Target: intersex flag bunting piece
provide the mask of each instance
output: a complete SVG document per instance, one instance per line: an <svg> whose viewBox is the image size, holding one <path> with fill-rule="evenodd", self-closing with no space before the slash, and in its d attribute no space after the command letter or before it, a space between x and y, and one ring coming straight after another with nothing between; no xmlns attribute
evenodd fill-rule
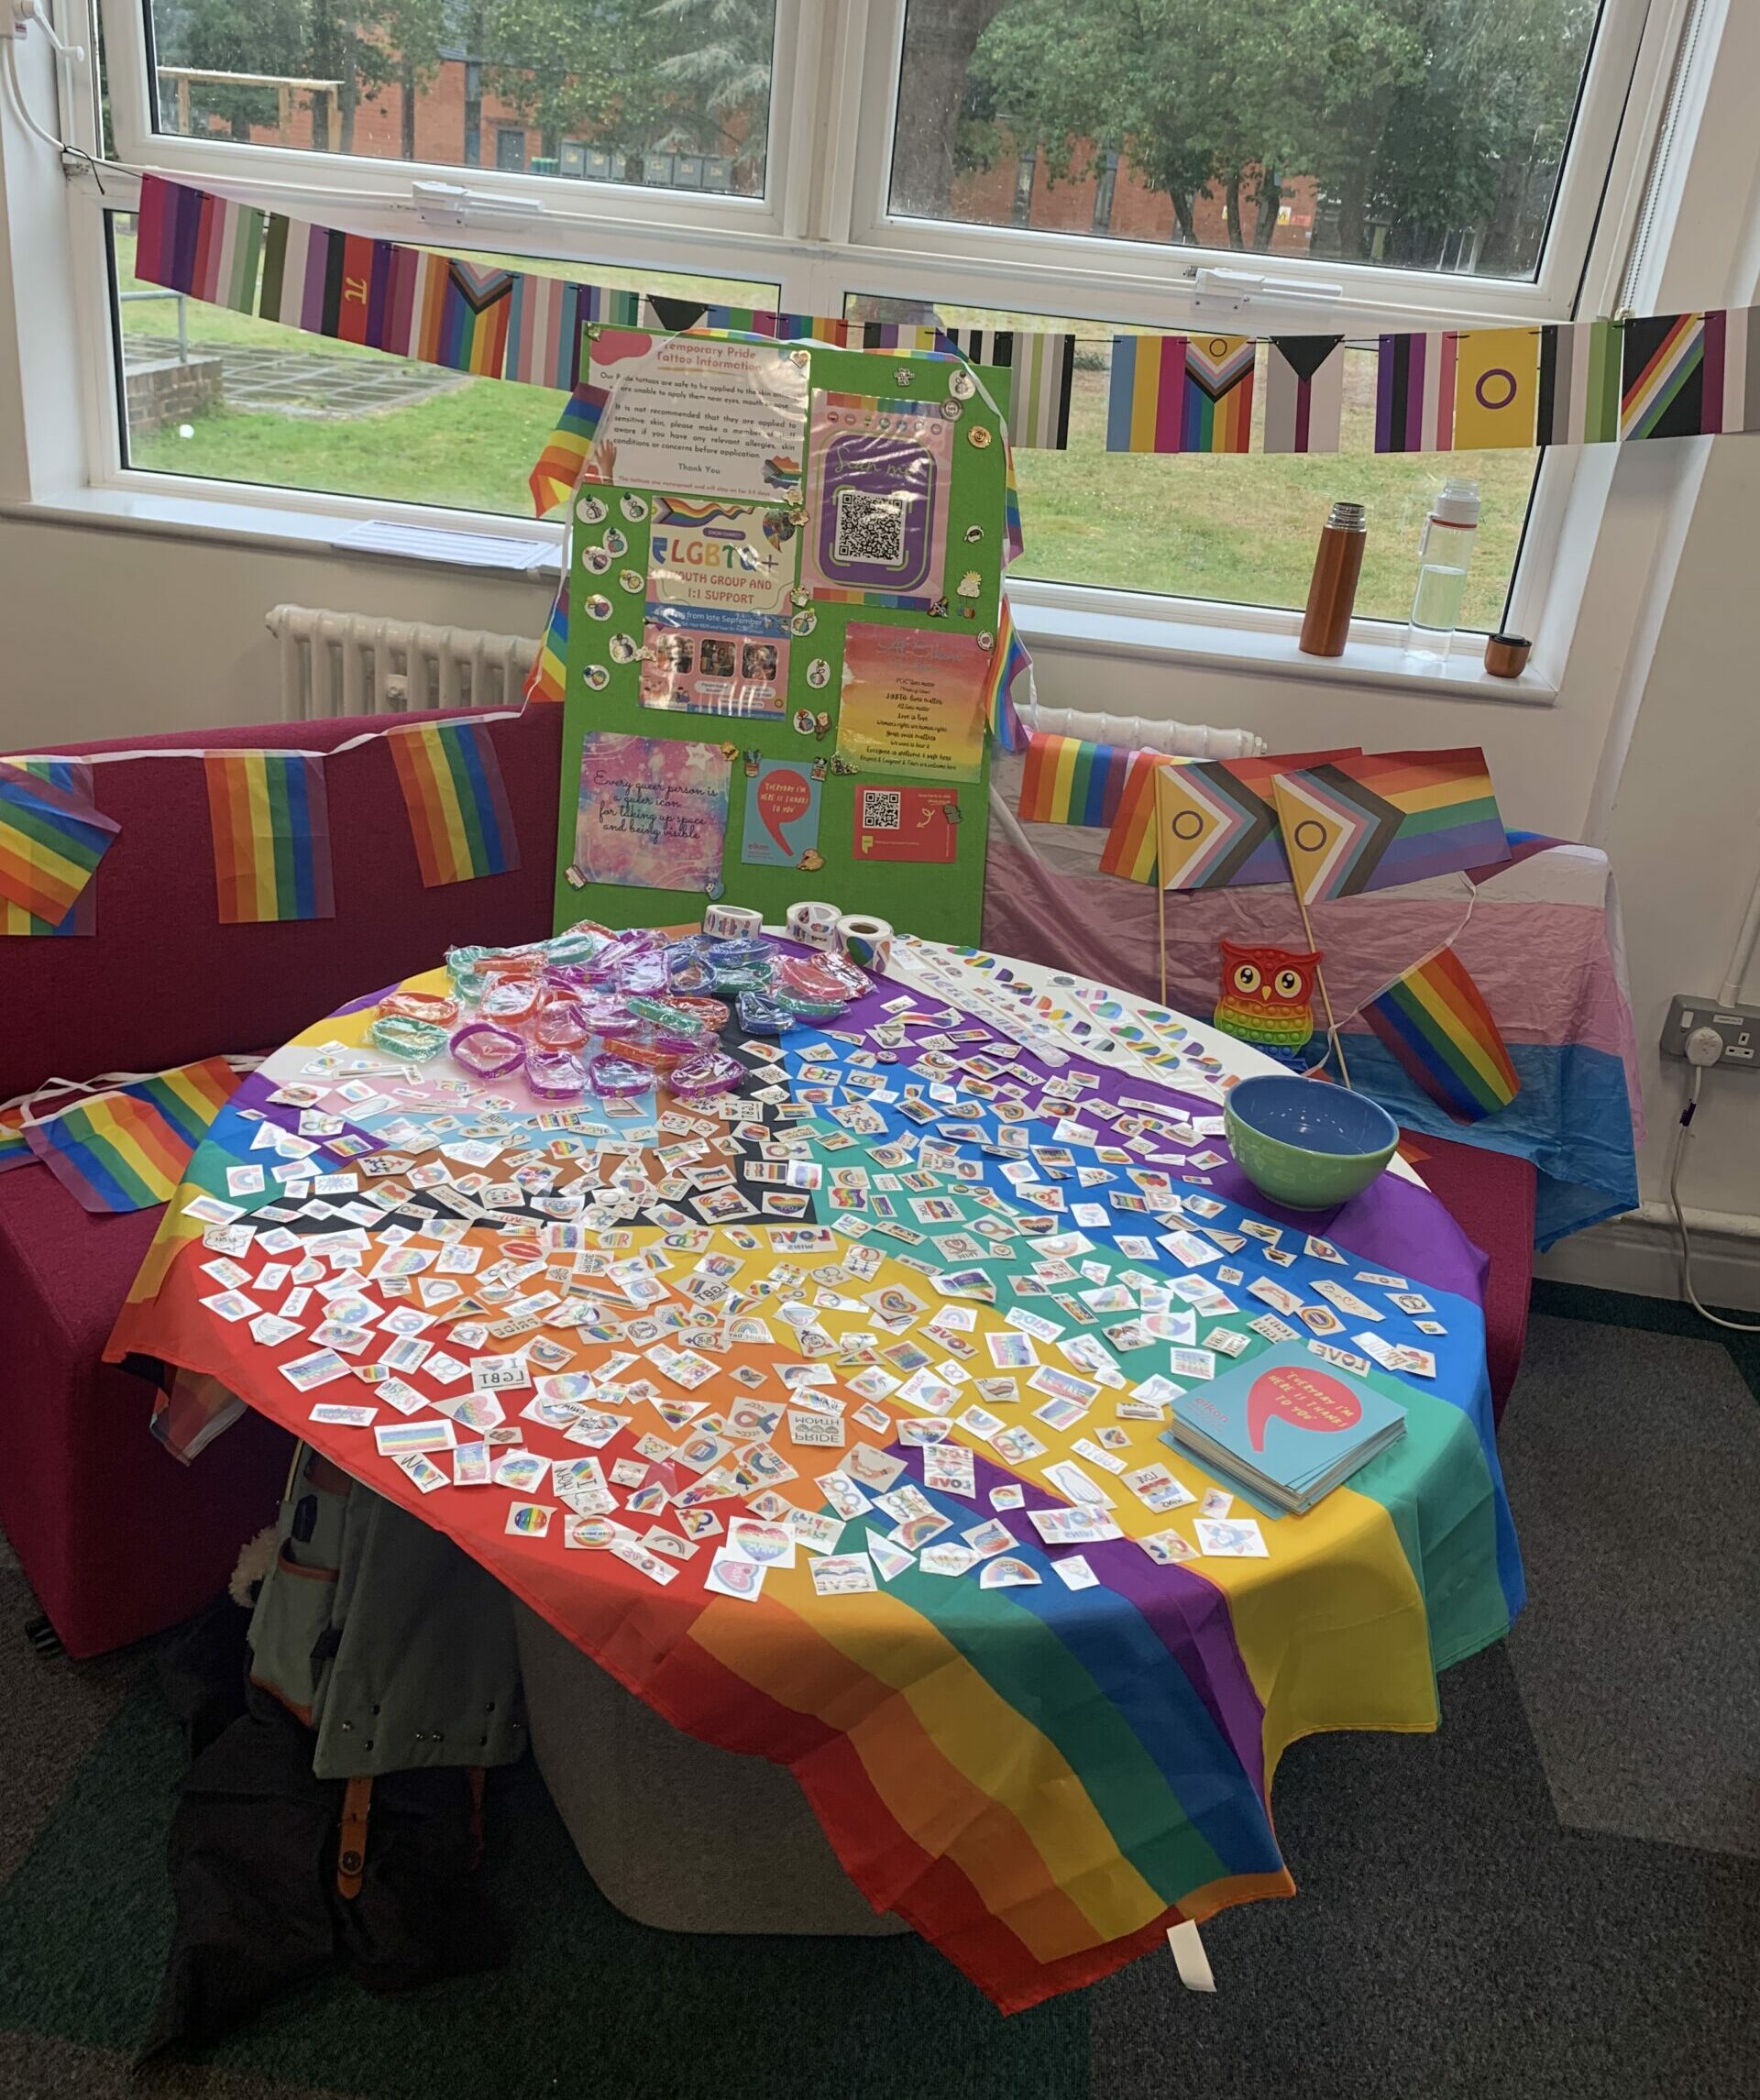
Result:
<svg viewBox="0 0 1760 2100"><path fill-rule="evenodd" d="M1447 751L1359 754L1304 770L1280 770L1273 784L1283 843L1297 890L1308 904L1506 861L1511 853L1481 749L1471 747Z"/></svg>

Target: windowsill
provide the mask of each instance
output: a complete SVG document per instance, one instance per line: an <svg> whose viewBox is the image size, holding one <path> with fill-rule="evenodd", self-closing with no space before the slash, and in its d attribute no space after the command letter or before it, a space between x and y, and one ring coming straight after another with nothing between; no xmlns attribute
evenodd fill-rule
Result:
<svg viewBox="0 0 1760 2100"><path fill-rule="evenodd" d="M1134 611L1112 613L1092 601L1072 608L1026 598L1011 592L1018 627L1031 652L1047 656L1064 652L1178 662L1211 670L1392 688L1435 698L1550 707L1557 698L1557 684L1531 666L1516 679L1493 676L1484 667L1480 635L1462 633L1446 662L1433 671L1413 667L1402 654L1400 628L1389 622L1358 621L1343 654L1332 659L1302 654L1295 625L1270 622L1245 608L1241 624Z"/></svg>
<svg viewBox="0 0 1760 2100"><path fill-rule="evenodd" d="M138 488L90 487L0 508L3 514L38 522L107 528L346 557L349 560L440 566L554 590L560 566L560 527L528 521L438 513L358 499L312 500L314 506ZM1152 610L1155 601L1120 593L1120 609L1108 609L1104 591L1084 591L1078 603L1052 601L1052 587L1023 579L1011 593L1018 623L1029 649L1047 654L1080 653L1193 665L1206 669L1399 689L1433 698L1546 707L1556 700L1557 686L1531 667L1515 680L1493 677L1484 670L1479 637L1464 635L1446 662L1434 672L1408 666L1391 622L1358 621L1343 655L1328 659L1303 654L1288 615L1217 608L1213 619L1182 618L1180 601L1169 600L1167 613ZM418 550L390 555L337 545L345 534L370 520L389 519L427 529L427 544ZM554 546L524 570L486 566L464 551L467 541L554 539Z"/></svg>

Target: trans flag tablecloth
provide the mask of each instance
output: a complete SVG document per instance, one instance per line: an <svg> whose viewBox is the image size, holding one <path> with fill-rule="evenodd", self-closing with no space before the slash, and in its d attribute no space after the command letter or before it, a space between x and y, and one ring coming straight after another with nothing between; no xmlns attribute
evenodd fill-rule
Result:
<svg viewBox="0 0 1760 2100"><path fill-rule="evenodd" d="M1273 1832L1270 1787L1284 1746L1311 1731L1436 1725L1436 1672L1502 1637L1523 1600L1523 1577L1491 1437L1476 1255L1434 1198L1398 1171L1334 1215L1303 1219L1260 1204L1225 1154L1219 1081L1258 1061L1202 1028L1164 1028L1138 1059L1107 1064L1024 1047L966 964L917 947L840 1021L767 1043L723 1035L752 1074L720 1114L649 1097L629 1120L595 1103L541 1112L517 1083L478 1083L450 1062L409 1067L366 1047L371 1005L321 1022L243 1083L192 1161L110 1346L206 1374L455 1540L669 1721L711 1743L787 1764L856 1885L929 1939L1006 2010L1093 1981L1156 1943L1169 1925L1296 1886ZM1160 1439L1183 1390L1285 1339L1356 1356L1358 1335L1435 1374L1402 1373L1406 1435L1303 1518L1262 1512ZM1263 1558L1201 1552L1202 1498L1216 1489L1259 1528Z"/></svg>

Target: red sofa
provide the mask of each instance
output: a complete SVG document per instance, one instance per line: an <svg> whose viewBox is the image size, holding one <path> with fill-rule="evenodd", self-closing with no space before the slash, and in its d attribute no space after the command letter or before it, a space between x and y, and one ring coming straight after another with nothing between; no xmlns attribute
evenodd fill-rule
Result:
<svg viewBox="0 0 1760 2100"><path fill-rule="evenodd" d="M94 800L122 829L95 877L97 929L94 938L0 940L0 1101L8 1101L55 1076L77 1080L113 1071L151 1072L219 1052L263 1052L351 998L436 962L449 944L526 940L549 929L562 710L542 707L490 724L518 832L522 867L502 876L424 890L388 748L380 737L330 758L326 770L336 911L333 919L247 927L218 923L204 771L197 758L145 754L276 746L327 751L386 724L383 718L200 731L138 742L59 746L70 754L130 753L94 766ZM244 1540L274 1517L289 1458L288 1439L264 1418L248 1414L185 1468L149 1435L151 1385L98 1359L161 1212L97 1216L83 1211L46 1168L33 1162L0 1175L0 1522L50 1622L72 1655L102 1653L175 1623L220 1592Z"/></svg>

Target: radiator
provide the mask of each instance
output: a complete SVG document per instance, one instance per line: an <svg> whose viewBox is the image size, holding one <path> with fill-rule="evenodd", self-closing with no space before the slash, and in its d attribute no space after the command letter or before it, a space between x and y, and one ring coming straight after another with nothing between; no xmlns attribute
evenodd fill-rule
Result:
<svg viewBox="0 0 1760 2100"><path fill-rule="evenodd" d="M288 720L375 713L416 713L468 707L520 705L524 680L538 653L534 639L281 605L267 613L266 624L280 644L280 717Z"/></svg>

